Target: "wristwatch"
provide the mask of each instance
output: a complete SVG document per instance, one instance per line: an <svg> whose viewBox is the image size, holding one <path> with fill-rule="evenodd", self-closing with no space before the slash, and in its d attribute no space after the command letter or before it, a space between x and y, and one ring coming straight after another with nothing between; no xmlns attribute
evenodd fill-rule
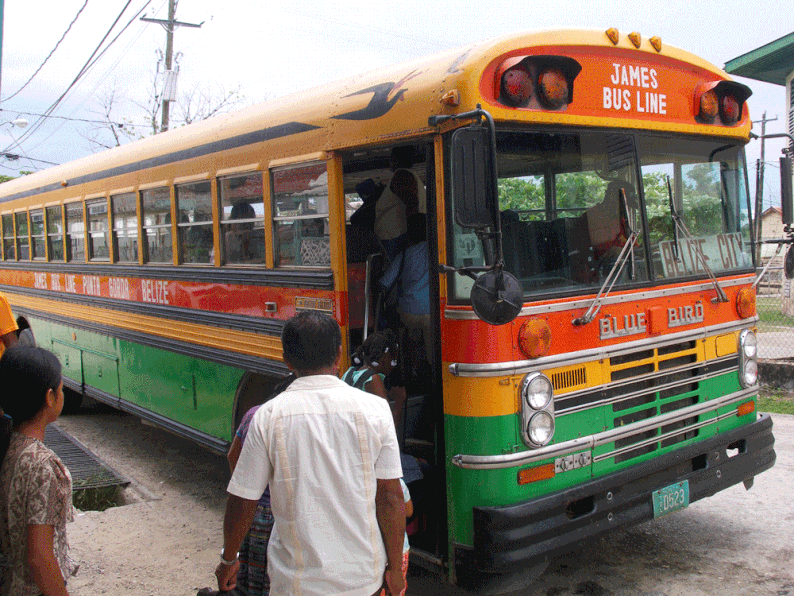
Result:
<svg viewBox="0 0 794 596"><path fill-rule="evenodd" d="M238 560L239 552L235 553L235 557L231 560L226 560L224 557L224 553L225 549L222 548L221 552L220 553L220 559L222 564L228 566L230 566L234 564Z"/></svg>

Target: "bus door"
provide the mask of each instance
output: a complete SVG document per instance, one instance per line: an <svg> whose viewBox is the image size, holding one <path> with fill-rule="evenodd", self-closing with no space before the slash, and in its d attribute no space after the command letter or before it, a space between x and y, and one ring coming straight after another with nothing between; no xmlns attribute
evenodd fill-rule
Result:
<svg viewBox="0 0 794 596"><path fill-rule="evenodd" d="M397 370L391 373L386 383L391 398L398 401L396 425L401 448L404 454L404 473L411 474L418 461L421 482L408 484L416 507L422 510L412 543L425 542L435 548L436 543L433 504L428 500L431 477L436 467L436 424L441 407L438 314L439 294L437 268L437 245L434 190L435 182L433 147L424 143L373 148L348 154L344 156L343 177L346 202L346 241L349 321L348 338L351 354L371 335L389 329L398 336L400 348ZM404 403L400 404L401 388L405 388Z"/></svg>

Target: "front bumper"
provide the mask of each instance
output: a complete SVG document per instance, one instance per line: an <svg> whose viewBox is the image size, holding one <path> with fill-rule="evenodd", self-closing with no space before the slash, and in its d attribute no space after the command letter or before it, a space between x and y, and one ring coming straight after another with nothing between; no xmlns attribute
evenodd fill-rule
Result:
<svg viewBox="0 0 794 596"><path fill-rule="evenodd" d="M652 492L684 479L689 481L690 503L709 496L737 483L750 480L756 475L772 467L776 459L771 416L762 413L755 422L720 435L572 488L507 507L475 507L473 512L474 550L458 546L455 555L458 562L484 573L512 573L547 561L617 527L653 520Z"/></svg>

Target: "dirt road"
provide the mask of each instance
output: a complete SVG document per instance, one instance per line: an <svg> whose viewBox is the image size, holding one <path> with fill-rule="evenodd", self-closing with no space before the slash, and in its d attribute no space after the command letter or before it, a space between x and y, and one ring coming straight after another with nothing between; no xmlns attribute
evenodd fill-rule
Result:
<svg viewBox="0 0 794 596"><path fill-rule="evenodd" d="M117 470L134 480L128 491L130 504L101 512L84 512L68 529L74 555L82 564L79 575L69 582L71 592L78 595L193 596L198 588L213 584L213 573L222 541L221 527L228 470L225 459L101 405L90 405L78 415L62 417L59 424ZM794 416L775 416L777 463L773 469L759 476L749 493L741 484L667 517L612 534L592 546L555 561L533 586L515 593L530 596L794 596L794 507L790 498L794 473ZM429 573L412 569L408 594L422 596L463 594Z"/></svg>

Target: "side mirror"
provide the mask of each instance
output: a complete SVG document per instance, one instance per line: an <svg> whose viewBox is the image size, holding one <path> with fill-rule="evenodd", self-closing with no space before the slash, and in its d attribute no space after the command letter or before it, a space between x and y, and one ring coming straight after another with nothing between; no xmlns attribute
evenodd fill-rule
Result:
<svg viewBox="0 0 794 596"><path fill-rule="evenodd" d="M519 314L523 305L523 293L521 285L515 276L502 270L493 270L480 275L475 282L471 292L470 299L474 312L483 320L492 325L502 325L513 321Z"/></svg>
<svg viewBox="0 0 794 596"><path fill-rule="evenodd" d="M452 136L451 178L452 182L451 195L455 209L454 214L455 222L462 227L480 229L497 225L494 219L497 199L496 192L495 167L491 133L488 127L475 126L457 129Z"/></svg>
<svg viewBox="0 0 794 596"><path fill-rule="evenodd" d="M781 186L782 223L786 224L790 224L794 223L794 219L792 193L792 159L788 156L780 158Z"/></svg>

